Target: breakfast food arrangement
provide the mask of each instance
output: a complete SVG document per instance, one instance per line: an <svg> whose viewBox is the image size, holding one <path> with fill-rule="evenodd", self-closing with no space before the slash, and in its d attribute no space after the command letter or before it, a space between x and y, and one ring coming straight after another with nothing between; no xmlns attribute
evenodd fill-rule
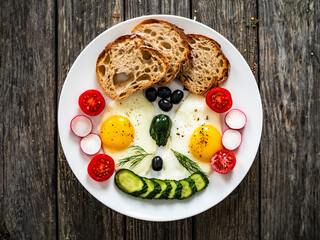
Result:
<svg viewBox="0 0 320 240"><path fill-rule="evenodd" d="M132 196L147 199L186 199L209 186L209 174L227 174L236 166L236 155L234 151L241 146L242 138L241 130L245 127L247 120L245 113L239 109L232 109L233 102L232 94L221 85L228 80L230 65L217 42L208 37L197 34L185 34L183 29L169 22L155 19L146 19L133 28L131 34L118 37L115 41L106 44L105 49L97 56L96 69L97 80L101 89L91 89L79 94L78 105L84 114L75 116L70 123L71 131L80 138L79 145L82 152L93 157L87 168L88 175L98 182L107 181L114 174L114 185L123 192ZM89 116L99 116L99 123L95 125ZM172 88L172 81L178 82L178 88ZM107 105L102 92L111 100ZM221 114L225 114L223 123Z"/></svg>

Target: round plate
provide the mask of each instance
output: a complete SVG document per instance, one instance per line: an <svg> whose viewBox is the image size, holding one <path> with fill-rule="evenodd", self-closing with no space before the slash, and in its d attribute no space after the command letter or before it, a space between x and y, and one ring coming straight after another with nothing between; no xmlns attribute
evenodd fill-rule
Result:
<svg viewBox="0 0 320 240"><path fill-rule="evenodd" d="M128 20L108 29L96 38L83 50L74 63L65 81L60 97L58 113L58 125L61 142L66 158L72 170L77 178L86 189L97 199L110 208L125 215L139 219L153 221L171 221L190 217L200 213L216 205L230 194L240 183L247 173L253 162L259 146L262 128L262 106L259 91L254 77L246 61L233 45L224 37L212 29L196 21L181 17L168 15L149 15ZM240 108L246 113L248 121L246 126L242 131L243 140L239 150L235 151L237 163L233 171L225 175L214 173L210 174L210 183L206 189L185 200L146 200L132 197L123 193L115 186L113 177L109 180L102 183L93 181L87 173L87 166L91 158L80 151L79 140L70 130L70 122L73 117L79 114L83 114L78 106L78 98L81 93L89 89L97 89L102 91L97 83L95 69L97 57L107 44L113 41L118 37L125 34L129 34L132 28L144 19L155 18L171 22L184 29L186 33L193 33L205 35L217 41L221 46L222 50L231 63L231 69L229 79L224 85L232 94L234 103L233 108ZM91 117L96 127L101 115Z"/></svg>

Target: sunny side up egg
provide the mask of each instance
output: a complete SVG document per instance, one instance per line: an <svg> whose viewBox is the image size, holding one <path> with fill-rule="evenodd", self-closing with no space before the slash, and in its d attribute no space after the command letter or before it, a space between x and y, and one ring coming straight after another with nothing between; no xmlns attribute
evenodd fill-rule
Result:
<svg viewBox="0 0 320 240"><path fill-rule="evenodd" d="M138 91L127 98L123 100L116 100L111 102L107 107L100 120L99 126L99 133L102 141L102 145L104 153L110 156L114 159L116 165L116 169L125 168L129 169L131 163L127 163L121 167L117 167L120 159L123 159L137 154L132 146L138 146L145 150L149 155L143 158L140 163L135 166L132 170L141 176L146 176L151 167L151 162L157 147L155 142L151 137L149 133L150 125L155 113L153 104L148 101L144 96L142 91Z"/></svg>
<svg viewBox="0 0 320 240"><path fill-rule="evenodd" d="M219 114L211 110L206 104L204 96L196 95L191 93L186 99L177 111L175 116L172 120L172 127L169 140L167 144L166 149L162 156L163 162L163 169L160 175L160 179L181 179L190 176L190 174L179 162L171 150L172 149L186 156L190 159L196 162L199 166L206 174L210 174L212 172L212 168L210 164L211 157L219 150L223 148L221 141L222 128Z"/></svg>

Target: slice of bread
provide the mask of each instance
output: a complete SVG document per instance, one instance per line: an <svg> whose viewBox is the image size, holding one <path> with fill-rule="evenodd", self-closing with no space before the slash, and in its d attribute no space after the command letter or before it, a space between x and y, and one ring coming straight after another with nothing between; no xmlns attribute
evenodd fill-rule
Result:
<svg viewBox="0 0 320 240"><path fill-rule="evenodd" d="M144 41L140 36L134 35L125 35L120 37L113 42L107 45L105 49L100 54L97 60L96 67L96 72L99 85L107 96L114 100L127 98L131 94L137 91L145 88L159 81L164 77L168 70L169 66L164 56L156 50L153 49L144 45Z"/></svg>
<svg viewBox="0 0 320 240"><path fill-rule="evenodd" d="M191 65L189 69L185 71L181 71L177 77L184 85L187 89L196 94L203 94L209 90L210 88L219 86L227 80L229 74L230 66L228 59L226 58L221 49L219 44L212 39L208 38L208 37L196 34L187 34L188 40L192 48L192 56L193 60Z"/></svg>
<svg viewBox="0 0 320 240"><path fill-rule="evenodd" d="M184 31L175 25L171 23L165 21L154 19L147 19L142 22L135 27L132 32L141 36L144 38L146 43L156 50L160 51L167 60L169 64L169 69L166 75L158 84L162 86L170 83L176 76L180 70L181 66L187 64L191 58L191 50L190 46L187 41Z"/></svg>

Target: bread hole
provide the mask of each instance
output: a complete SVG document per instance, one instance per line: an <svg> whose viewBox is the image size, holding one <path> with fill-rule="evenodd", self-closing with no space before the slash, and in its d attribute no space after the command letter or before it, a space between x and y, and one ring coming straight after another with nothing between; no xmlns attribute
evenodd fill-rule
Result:
<svg viewBox="0 0 320 240"><path fill-rule="evenodd" d="M161 45L167 49L171 49L171 44L167 42L161 42Z"/></svg>
<svg viewBox="0 0 320 240"><path fill-rule="evenodd" d="M144 72L145 71L147 73L149 73L151 71L150 68L145 68Z"/></svg>
<svg viewBox="0 0 320 240"><path fill-rule="evenodd" d="M202 69L202 66L199 65L198 67L197 65L197 69L200 70Z"/></svg>
<svg viewBox="0 0 320 240"><path fill-rule="evenodd" d="M154 68L154 72L158 72L158 67L156 65Z"/></svg>
<svg viewBox="0 0 320 240"><path fill-rule="evenodd" d="M208 78L206 79L210 81L212 79L210 77L206 77Z"/></svg>
<svg viewBox="0 0 320 240"><path fill-rule="evenodd" d="M217 67L216 72L217 73L219 73L219 69Z"/></svg>
<svg viewBox="0 0 320 240"><path fill-rule="evenodd" d="M137 66L136 65L135 70L139 70L139 66Z"/></svg>
<svg viewBox="0 0 320 240"><path fill-rule="evenodd" d="M136 89L140 86L136 85L131 88Z"/></svg>
<svg viewBox="0 0 320 240"><path fill-rule="evenodd" d="M150 60L152 56L151 53L145 50L141 50L142 58L145 60Z"/></svg>
<svg viewBox="0 0 320 240"><path fill-rule="evenodd" d="M148 80L152 80L151 79L150 75L146 74L143 74L137 78L136 81Z"/></svg>
<svg viewBox="0 0 320 240"><path fill-rule="evenodd" d="M153 37L157 35L157 33L153 31L151 32L151 36L153 36Z"/></svg>
<svg viewBox="0 0 320 240"><path fill-rule="evenodd" d="M134 80L134 76L133 73L126 74L125 72L120 72L122 73L115 73L113 76L113 83L117 88L121 89L125 88L128 84L129 83Z"/></svg>
<svg viewBox="0 0 320 240"><path fill-rule="evenodd" d="M179 41L174 37L173 36L173 41L176 43Z"/></svg>
<svg viewBox="0 0 320 240"><path fill-rule="evenodd" d="M104 64L109 64L110 62L110 56L111 55L107 54L104 59Z"/></svg>
<svg viewBox="0 0 320 240"><path fill-rule="evenodd" d="M204 50L209 51L210 51L210 48L207 47L202 45L199 45L198 47Z"/></svg>
<svg viewBox="0 0 320 240"><path fill-rule="evenodd" d="M144 32L145 33L149 34L151 31L151 29L145 29Z"/></svg>
<svg viewBox="0 0 320 240"><path fill-rule="evenodd" d="M160 40L164 40L164 38L160 36L158 36L157 39Z"/></svg>
<svg viewBox="0 0 320 240"><path fill-rule="evenodd" d="M119 96L120 97L122 97L126 95L126 92L122 92Z"/></svg>
<svg viewBox="0 0 320 240"><path fill-rule="evenodd" d="M100 65L99 67L99 71L101 75L105 75L105 66L104 65Z"/></svg>
<svg viewBox="0 0 320 240"><path fill-rule="evenodd" d="M220 59L219 64L220 67L224 66L223 65L223 61L224 60Z"/></svg>
<svg viewBox="0 0 320 240"><path fill-rule="evenodd" d="M179 47L180 52L184 52L185 48L181 47Z"/></svg>

